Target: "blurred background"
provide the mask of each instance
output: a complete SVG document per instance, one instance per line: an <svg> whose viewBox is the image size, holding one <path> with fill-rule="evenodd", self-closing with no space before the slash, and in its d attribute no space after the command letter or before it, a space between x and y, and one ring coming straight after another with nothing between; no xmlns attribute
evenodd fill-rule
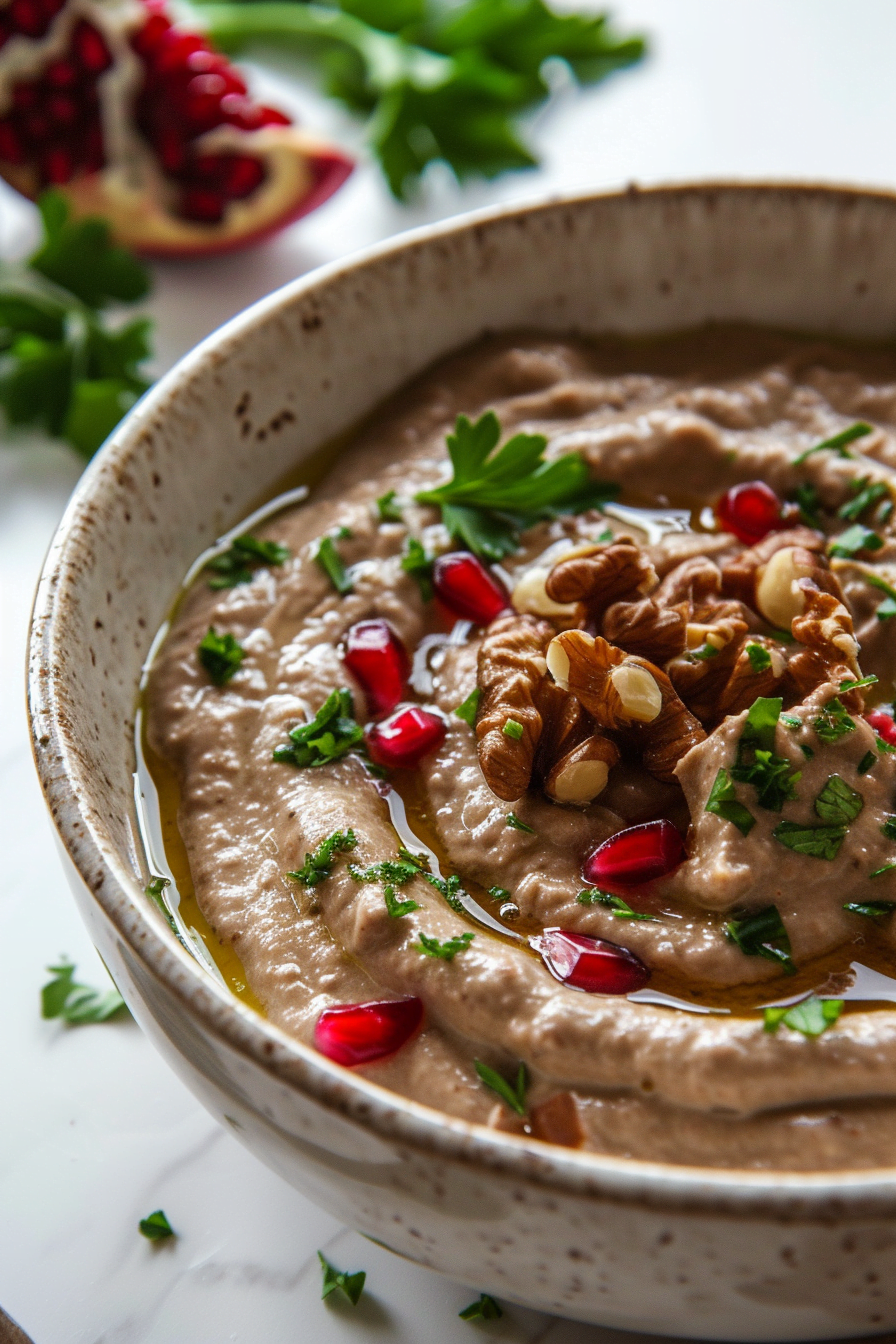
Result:
<svg viewBox="0 0 896 1344"><path fill-rule="evenodd" d="M67 891L31 763L23 700L24 651L29 608L43 555L86 458L63 440L27 424L4 428L0 452L0 943L4 951L0 1000L0 1303L39 1344L279 1344L373 1338L388 1342L469 1340L472 1327L456 1317L471 1293L404 1262L344 1229L262 1168L212 1122L160 1061L130 1019L74 1028L39 1016L45 968L64 953L78 965L79 979L108 987ZM298 62L277 43L240 61L252 94L320 134L358 161L353 175L323 206L266 242L226 256L150 263L151 293L126 311L153 321L143 376L154 379L218 325L282 283L401 231L480 207L568 192L689 179L801 179L896 187L895 4L879 0L625 0L611 11L615 34L646 39L644 58L584 89L562 61L549 62L544 77L551 95L512 121L538 166L459 182L444 162L432 162L404 202L392 195L372 152L366 120L321 91L315 58ZM0 258L13 281L42 239L35 205L0 183ZM497 1339L558 1344L605 1344L624 1337L511 1309L486 1331ZM319 1301L318 1247L345 1269L367 1269L369 1296L356 1312ZM179 1236L157 1247L137 1236L137 1220L163 1206ZM595 13L596 8L554 0L556 13ZM39 378L32 391L37 417L46 390ZM51 116L43 133L52 149L56 132ZM116 331L121 321L113 307L106 321ZM394 12L394 0L380 0L383 15ZM0 28L14 8L0 8Z"/></svg>

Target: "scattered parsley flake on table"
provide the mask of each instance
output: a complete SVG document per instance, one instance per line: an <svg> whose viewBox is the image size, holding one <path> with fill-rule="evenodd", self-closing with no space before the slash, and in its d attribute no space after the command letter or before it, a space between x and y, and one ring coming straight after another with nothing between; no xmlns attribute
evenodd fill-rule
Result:
<svg viewBox="0 0 896 1344"><path fill-rule="evenodd" d="M322 1252L318 1250L318 1256L322 1271L322 1286L321 1299L327 1299L333 1292L340 1291L353 1306L357 1305L363 1292L366 1280L366 1271L360 1271L349 1273L339 1270L326 1259Z"/></svg>
<svg viewBox="0 0 896 1344"><path fill-rule="evenodd" d="M82 1025L106 1022L127 1009L123 999L116 987L104 992L74 981L76 965L64 960L60 964L45 968L54 977L41 989L41 1014L44 1019L60 1018L69 1025Z"/></svg>
<svg viewBox="0 0 896 1344"><path fill-rule="evenodd" d="M481 1081L521 1117L526 1115L525 1095L528 1084L528 1078L525 1064L520 1062L514 1085L509 1084L498 1072L478 1059L474 1059L474 1067Z"/></svg>
<svg viewBox="0 0 896 1344"><path fill-rule="evenodd" d="M169 1239L177 1235L172 1228L168 1219L163 1210L159 1209L139 1221L138 1228L141 1235L150 1241L157 1242Z"/></svg>
<svg viewBox="0 0 896 1344"><path fill-rule="evenodd" d="M479 1298L458 1313L460 1319L467 1321L482 1319L487 1321L499 1319L503 1316L503 1311L495 1299L490 1295L482 1293Z"/></svg>

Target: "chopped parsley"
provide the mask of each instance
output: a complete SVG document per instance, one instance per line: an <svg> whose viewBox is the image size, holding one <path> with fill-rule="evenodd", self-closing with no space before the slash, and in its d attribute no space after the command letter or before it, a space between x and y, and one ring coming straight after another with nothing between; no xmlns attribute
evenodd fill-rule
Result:
<svg viewBox="0 0 896 1344"><path fill-rule="evenodd" d="M840 558L851 558L863 551L874 551L880 549L884 544L883 539L872 530L859 523L856 523L829 544L828 551L830 556Z"/></svg>
<svg viewBox="0 0 896 1344"><path fill-rule="evenodd" d="M383 881L398 886L404 885L415 877L420 875L420 866L416 861L409 859L384 860L364 868L349 863L347 872L353 880L360 883L369 883Z"/></svg>
<svg viewBox="0 0 896 1344"><path fill-rule="evenodd" d="M708 642L689 652L688 657L693 661L705 661L717 656L720 650L714 645Z"/></svg>
<svg viewBox="0 0 896 1344"><path fill-rule="evenodd" d="M769 650L764 646L754 642L749 642L745 648L752 671L757 674L765 671L771 667L772 660Z"/></svg>
<svg viewBox="0 0 896 1344"><path fill-rule="evenodd" d="M481 691L477 686L454 711L454 715L468 723L470 727L475 727L476 719L481 696Z"/></svg>
<svg viewBox="0 0 896 1344"><path fill-rule="evenodd" d="M475 936L474 932L467 931L442 942L433 936L420 933L419 938L419 943L414 945L421 954L451 962L457 954L465 950L473 940Z"/></svg>
<svg viewBox="0 0 896 1344"><path fill-rule="evenodd" d="M896 909L896 902L890 901L872 901L870 902L852 902L844 904L844 910L859 915L870 918L881 918L891 915Z"/></svg>
<svg viewBox="0 0 896 1344"><path fill-rule="evenodd" d="M868 874L870 879L874 879L886 874L887 873L896 871L896 862L891 862Z"/></svg>
<svg viewBox="0 0 896 1344"><path fill-rule="evenodd" d="M494 1092L512 1109L521 1116L525 1116L526 1112L525 1095L528 1081L525 1063L520 1062L514 1085L509 1084L496 1070L474 1058L474 1066L481 1081Z"/></svg>
<svg viewBox="0 0 896 1344"><path fill-rule="evenodd" d="M366 1280L366 1271L360 1271L353 1273L349 1273L339 1270L326 1259L322 1252L318 1251L318 1257L323 1273L321 1299L325 1299L337 1290L343 1294L353 1306L356 1306L362 1294Z"/></svg>
<svg viewBox="0 0 896 1344"><path fill-rule="evenodd" d="M422 543L416 537L407 537L405 549L401 558L401 567L403 571L409 574L419 587L422 599L427 602L431 600L433 596L432 574L434 557L428 553Z"/></svg>
<svg viewBox="0 0 896 1344"><path fill-rule="evenodd" d="M798 507L800 520L804 525L821 531L822 523L820 512L820 501L816 487L811 482L804 482L797 487L792 496Z"/></svg>
<svg viewBox="0 0 896 1344"><path fill-rule="evenodd" d="M877 734L875 734L877 750L883 754L896 754L896 746L888 742Z"/></svg>
<svg viewBox="0 0 896 1344"><path fill-rule="evenodd" d="M874 751L869 750L858 764L857 768L857 772L860 776L869 772L876 763L879 758Z"/></svg>
<svg viewBox="0 0 896 1344"><path fill-rule="evenodd" d="M299 882L308 887L312 887L329 878L335 854L353 849L358 844L354 831L350 828L346 831L335 831L320 844L313 854L306 854L304 863L301 869L287 873L287 877Z"/></svg>
<svg viewBox="0 0 896 1344"><path fill-rule="evenodd" d="M455 874L446 879L428 872L422 872L422 877L438 890L452 910L458 913L462 913L464 909L461 894L467 894L461 886L459 876Z"/></svg>
<svg viewBox="0 0 896 1344"><path fill-rule="evenodd" d="M536 834L533 828L518 818L518 816L512 811L506 815L506 825L514 829L531 834Z"/></svg>
<svg viewBox="0 0 896 1344"><path fill-rule="evenodd" d="M503 1316L502 1309L492 1296L482 1293L479 1298L458 1313L460 1319L467 1321L480 1319L488 1321L499 1319Z"/></svg>
<svg viewBox="0 0 896 1344"><path fill-rule="evenodd" d="M887 485L882 482L869 484L867 477L852 481L850 488L854 498L843 504L837 511L839 517L847 521L855 521L859 519L862 513L880 500L888 496L889 492Z"/></svg>
<svg viewBox="0 0 896 1344"><path fill-rule="evenodd" d="M344 596L353 591L353 585L332 536L328 535L322 538L314 555L314 559L327 576L340 595Z"/></svg>
<svg viewBox="0 0 896 1344"><path fill-rule="evenodd" d="M836 999L822 999L811 996L790 1007L772 1007L764 1009L764 1031L769 1032L776 1032L781 1023L807 1037L817 1037L836 1023L842 1012L845 1001Z"/></svg>
<svg viewBox="0 0 896 1344"><path fill-rule="evenodd" d="M890 816L883 824L880 829L882 834L887 837L896 840L896 817Z"/></svg>
<svg viewBox="0 0 896 1344"><path fill-rule="evenodd" d="M502 732L505 736L517 741L521 740L524 734L524 726L517 721L509 718L503 725Z"/></svg>
<svg viewBox="0 0 896 1344"><path fill-rule="evenodd" d="M209 580L208 587L215 590L227 589L252 581L254 567L262 565L281 566L290 556L290 550L276 541L264 541L247 534L234 538L228 551L214 557L204 567L216 576Z"/></svg>
<svg viewBox="0 0 896 1344"><path fill-rule="evenodd" d="M412 899L399 900L396 896L394 887L387 883L384 887L384 900L389 917L394 919L408 915L414 911L420 909L420 905Z"/></svg>
<svg viewBox="0 0 896 1344"><path fill-rule="evenodd" d="M586 905L600 905L610 910L613 915L618 918L639 921L657 922L655 916L635 911L621 898L596 888L590 888L579 891L576 899L579 904Z"/></svg>
<svg viewBox="0 0 896 1344"><path fill-rule="evenodd" d="M810 760L814 758L815 752L808 744L799 744L799 748L805 758Z"/></svg>
<svg viewBox="0 0 896 1344"><path fill-rule="evenodd" d="M896 617L896 596L887 597L879 605L876 610L877 619L884 620Z"/></svg>
<svg viewBox="0 0 896 1344"><path fill-rule="evenodd" d="M197 648L197 656L200 663L215 685L223 686L229 682L240 667L246 652L231 633L218 634L211 625L207 633Z"/></svg>
<svg viewBox="0 0 896 1344"><path fill-rule="evenodd" d="M163 1210L159 1209L139 1221L138 1228L141 1235L147 1239L155 1242L168 1239L176 1235Z"/></svg>
<svg viewBox="0 0 896 1344"><path fill-rule="evenodd" d="M796 969L791 958L791 947L787 932L776 906L771 905L753 914L743 912L735 915L725 926L726 937L740 948L745 955L762 957L776 963L788 974L794 974Z"/></svg>
<svg viewBox="0 0 896 1344"><path fill-rule="evenodd" d="M488 888L488 893L489 897L497 902L504 902L510 899L511 893L509 890L497 885Z"/></svg>
<svg viewBox="0 0 896 1344"><path fill-rule="evenodd" d="M794 852L810 857L831 861L837 857L847 830L846 825L830 825L812 826L807 824L785 821L779 824L772 833L774 838L780 843Z"/></svg>
<svg viewBox="0 0 896 1344"><path fill-rule="evenodd" d="M793 731L799 731L803 726L803 721L798 716L782 713L780 716L780 722L784 724Z"/></svg>
<svg viewBox="0 0 896 1344"><path fill-rule="evenodd" d="M744 805L737 801L735 788L727 769L721 767L718 772L710 793L704 810L734 824L744 836L748 835L755 824L755 818Z"/></svg>
<svg viewBox="0 0 896 1344"><path fill-rule="evenodd" d="M44 1019L60 1018L69 1025L85 1025L105 1022L126 1010L125 1002L115 987L104 992L74 981L75 965L67 961L63 961L58 965L46 967L47 972L54 977L41 989L41 1014Z"/></svg>
<svg viewBox="0 0 896 1344"><path fill-rule="evenodd" d="M446 437L453 471L452 479L440 486L417 493L417 502L440 506L445 528L479 556L495 562L516 550L521 529L559 510L578 512L597 506L617 496L619 486L591 482L588 467L579 454L567 454L550 463L543 459L548 440L542 435L516 434L497 450L501 434L499 420L493 411L486 411L475 424L463 415L457 417L454 432Z"/></svg>
<svg viewBox="0 0 896 1344"><path fill-rule="evenodd" d="M341 758L351 751L363 748L363 730L353 716L353 702L351 692L344 687L331 692L322 706L310 721L295 728L289 734L290 742L276 748L273 753L274 761L302 767L319 767Z"/></svg>
<svg viewBox="0 0 896 1344"><path fill-rule="evenodd" d="M419 870L424 871L427 869L428 863L426 856L420 853L414 854L402 844L398 844L400 858L413 865Z"/></svg>
<svg viewBox="0 0 896 1344"><path fill-rule="evenodd" d="M833 697L825 703L819 716L813 721L811 725L821 741L827 744L832 744L853 731L856 727L855 721L846 710L839 698Z"/></svg>
<svg viewBox="0 0 896 1344"><path fill-rule="evenodd" d="M390 489L376 500L379 519L383 521L402 521L402 508L394 503L397 497L395 489Z"/></svg>
<svg viewBox="0 0 896 1344"><path fill-rule="evenodd" d="M871 686L877 684L878 680L877 676L873 674L860 679L848 678L840 682L839 691L846 692Z"/></svg>
<svg viewBox="0 0 896 1344"><path fill-rule="evenodd" d="M858 817L864 806L863 795L851 788L839 775L834 774L827 781L815 801L814 810L821 820L832 825L845 827Z"/></svg>
<svg viewBox="0 0 896 1344"><path fill-rule="evenodd" d="M819 452L827 450L834 451L842 458L851 458L852 454L848 450L848 445L860 438L873 432L873 426L863 422L857 422L838 433L805 450L794 459L793 465L799 465L806 461L809 457Z"/></svg>

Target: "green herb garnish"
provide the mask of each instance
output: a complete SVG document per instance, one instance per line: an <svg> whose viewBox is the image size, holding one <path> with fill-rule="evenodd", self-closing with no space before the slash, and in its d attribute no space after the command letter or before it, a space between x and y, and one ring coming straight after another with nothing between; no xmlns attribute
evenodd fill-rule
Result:
<svg viewBox="0 0 896 1344"><path fill-rule="evenodd" d="M842 906L846 911L870 918L881 918L891 915L896 908L896 902L888 901L876 901L872 902L851 902Z"/></svg>
<svg viewBox="0 0 896 1344"><path fill-rule="evenodd" d="M812 996L798 1003L789 1007L772 1007L764 1009L764 1028L766 1032L776 1032L781 1023L807 1037L818 1037L839 1019L844 1006L844 1001L835 999L822 999Z"/></svg>
<svg viewBox="0 0 896 1344"><path fill-rule="evenodd" d="M456 955L466 949L475 937L474 933L468 931L442 942L436 938L423 933L419 934L419 943L414 945L418 951L427 956L448 961L452 961Z"/></svg>
<svg viewBox="0 0 896 1344"><path fill-rule="evenodd" d="M531 834L535 834L534 829L524 822L512 811L506 815L506 824L510 827L517 830Z"/></svg>
<svg viewBox="0 0 896 1344"><path fill-rule="evenodd" d="M887 597L878 606L876 610L876 617L880 620L884 620L896 617L896 597Z"/></svg>
<svg viewBox="0 0 896 1344"><path fill-rule="evenodd" d="M645 913L637 912L621 898L596 888L590 888L579 891L576 899L579 904L586 905L599 905L609 909L614 916L618 918L640 921L657 922L656 917Z"/></svg>
<svg viewBox="0 0 896 1344"><path fill-rule="evenodd" d="M503 1316L502 1309L492 1296L482 1293L477 1301L473 1302L458 1313L460 1319L467 1321L479 1319L489 1321L499 1319Z"/></svg>
<svg viewBox="0 0 896 1344"><path fill-rule="evenodd" d="M39 425L52 435L63 438L85 457L91 456L150 384L139 368L150 356L149 335L153 324L143 317L112 329L106 326L100 311L112 302L133 303L147 296L150 288L149 271L132 255L112 242L108 221L93 216L71 221L68 201L60 191L45 191L38 201L44 230L43 243L22 267L4 267L9 287L0 292L0 404L10 425Z"/></svg>
<svg viewBox="0 0 896 1344"><path fill-rule="evenodd" d="M857 767L857 772L860 776L869 772L877 762L878 758L875 752L869 750L863 757Z"/></svg>
<svg viewBox="0 0 896 1344"><path fill-rule="evenodd" d="M767 670L771 665L771 655L768 649L764 646L753 642L749 642L746 647L746 652L753 672L757 674Z"/></svg>
<svg viewBox="0 0 896 1344"><path fill-rule="evenodd" d="M470 694L454 711L455 715L468 723L471 728L475 727L477 713L479 704L481 697L481 690L477 687Z"/></svg>
<svg viewBox="0 0 896 1344"><path fill-rule="evenodd" d="M511 893L509 890L497 885L488 888L488 893L489 897L497 902L504 902L510 899Z"/></svg>
<svg viewBox="0 0 896 1344"><path fill-rule="evenodd" d="M208 582L209 589L218 590L226 589L250 582L253 576L253 568L262 565L281 566L290 556L290 550L276 541L264 541L247 534L234 538L229 550L209 560L205 568L217 576Z"/></svg>
<svg viewBox="0 0 896 1344"><path fill-rule="evenodd" d="M804 482L797 487L793 494L793 498L798 506L800 519L805 525L821 531L822 523L820 513L820 501L816 487L811 482Z"/></svg>
<svg viewBox="0 0 896 1344"><path fill-rule="evenodd" d="M863 551L874 551L879 549L884 545L884 541L877 533L861 524L855 523L828 545L828 553L831 557L844 558L852 558Z"/></svg>
<svg viewBox="0 0 896 1344"><path fill-rule="evenodd" d="M776 963L788 974L794 974L796 969L790 955L791 950L789 938L776 906L771 905L753 914L745 912L735 915L725 926L726 938L738 946L745 955L762 957Z"/></svg>
<svg viewBox="0 0 896 1344"><path fill-rule="evenodd" d="M882 834L888 838L896 840L896 817L890 816L883 824L880 829Z"/></svg>
<svg viewBox="0 0 896 1344"><path fill-rule="evenodd" d="M379 519L383 521L402 521L402 512L400 507L395 505L394 501L397 497L397 493L394 489L390 489L376 500Z"/></svg>
<svg viewBox="0 0 896 1344"><path fill-rule="evenodd" d="M197 655L201 664L215 685L223 686L231 680L241 665L246 652L232 634L226 633L219 635L212 626L197 648Z"/></svg>
<svg viewBox="0 0 896 1344"><path fill-rule="evenodd" d="M400 562L402 570L410 575L418 585L423 600L429 602L433 596L432 572L434 557L429 554L419 540L413 537L407 537L406 546Z"/></svg>
<svg viewBox="0 0 896 1344"><path fill-rule="evenodd" d="M413 865L420 871L426 871L428 866L428 861L425 855L421 853L415 854L406 848L402 843L398 847L400 858Z"/></svg>
<svg viewBox="0 0 896 1344"><path fill-rule="evenodd" d="M327 535L322 538L314 555L314 559L328 577L339 593L344 596L353 591L353 586L332 536Z"/></svg>
<svg viewBox="0 0 896 1344"><path fill-rule="evenodd" d="M852 425L803 452L794 459L793 465L799 465L806 461L809 457L821 451L830 450L835 452L842 458L851 458L852 454L848 452L848 445L874 431L872 426L863 422L857 422Z"/></svg>
<svg viewBox="0 0 896 1344"><path fill-rule="evenodd" d="M286 873L287 877L301 883L307 887L312 887L329 878L335 854L353 849L358 844L354 831L350 828L346 831L335 831L320 844L313 854L306 854L304 863L301 869Z"/></svg>
<svg viewBox="0 0 896 1344"><path fill-rule="evenodd" d="M850 489L854 496L852 500L846 502L837 511L838 517L848 521L855 521L859 519L862 513L883 498L890 494L887 485L881 482L868 485L868 477L851 482Z"/></svg>
<svg viewBox="0 0 896 1344"><path fill-rule="evenodd" d="M886 594L885 600L878 607L876 613L878 619L883 620L896 616L896 588L878 576L862 570L862 580L869 585Z"/></svg>
<svg viewBox="0 0 896 1344"><path fill-rule="evenodd" d="M321 1299L325 1299L338 1290L347 1298L352 1305L356 1306L362 1294L366 1280L366 1271L359 1271L351 1274L337 1269L325 1257L322 1252L317 1252L323 1275Z"/></svg>
<svg viewBox="0 0 896 1344"><path fill-rule="evenodd" d="M502 733L506 736L517 741L521 740L524 734L524 729L522 724L515 720L509 719L503 724Z"/></svg>
<svg viewBox="0 0 896 1344"><path fill-rule="evenodd" d="M863 796L852 788L838 775L834 774L827 781L815 801L814 810L823 821L832 825L844 827L849 825L861 812L864 806Z"/></svg>
<svg viewBox="0 0 896 1344"><path fill-rule="evenodd" d="M822 712L812 723L812 727L822 742L832 744L855 729L856 725L854 720L837 697L833 697L824 704Z"/></svg>
<svg viewBox="0 0 896 1344"><path fill-rule="evenodd" d="M871 686L877 684L878 680L877 676L873 674L860 679L848 678L840 682L839 689L842 693Z"/></svg>
<svg viewBox="0 0 896 1344"><path fill-rule="evenodd" d="M525 1116L526 1112L525 1095L528 1082L526 1067L524 1063L519 1064L515 1082L512 1086L496 1071L479 1060L474 1058L474 1066L481 1081L494 1092L512 1109L521 1116Z"/></svg>
<svg viewBox="0 0 896 1344"><path fill-rule="evenodd" d="M500 426L496 415L489 410L474 424L464 415L458 416L454 433L446 436L454 475L448 483L417 493L417 501L441 507L443 523L449 532L485 559L498 560L516 550L521 529L558 509L576 512L599 505L618 495L618 486L592 483L586 463L577 453L567 454L550 463L543 459L548 440L542 435L515 434L495 453L500 437Z"/></svg>
<svg viewBox="0 0 896 1344"><path fill-rule="evenodd" d="M705 661L717 656L720 650L714 645L708 642L693 650L689 651L688 656L692 661Z"/></svg>
<svg viewBox="0 0 896 1344"><path fill-rule="evenodd" d="M54 978L41 989L41 1014L44 1019L60 1018L69 1025L85 1025L105 1022L127 1009L122 997L114 987L104 992L74 981L75 965L63 960L59 965L46 967L47 971Z"/></svg>
<svg viewBox="0 0 896 1344"><path fill-rule="evenodd" d="M353 750L363 750L363 730L354 718L352 694L347 688L341 688L331 692L327 699L310 721L295 728L289 734L290 742L276 748L273 753L274 761L301 767L319 767L341 758Z"/></svg>
<svg viewBox="0 0 896 1344"><path fill-rule="evenodd" d="M422 877L438 890L452 910L458 913L463 913L464 907L461 897L466 894L460 883L460 877L455 874L446 879L428 872L422 872Z"/></svg>
<svg viewBox="0 0 896 1344"><path fill-rule="evenodd" d="M844 825L830 825L814 826L788 821L779 824L772 833L774 838L786 847L797 853L810 857L831 861L837 857L847 829Z"/></svg>
<svg viewBox="0 0 896 1344"><path fill-rule="evenodd" d="M721 767L718 772L711 790L704 811L714 814L735 825L743 835L747 836L755 824L755 818L745 806L737 801L735 788L727 769Z"/></svg>
<svg viewBox="0 0 896 1344"><path fill-rule="evenodd" d="M784 724L793 731L797 731L803 728L803 721L798 716L782 713L780 716L780 722Z"/></svg>
<svg viewBox="0 0 896 1344"><path fill-rule="evenodd" d="M384 887L384 899L389 918L398 918L408 915L414 911L420 909L420 905L412 899L399 900L396 896L394 887L388 883Z"/></svg>
<svg viewBox="0 0 896 1344"><path fill-rule="evenodd" d="M806 759L810 760L814 758L815 753L813 749L806 744L799 744L799 748Z"/></svg>
<svg viewBox="0 0 896 1344"><path fill-rule="evenodd" d="M163 1210L159 1209L138 1222L138 1229L141 1235L147 1239L154 1242L168 1239L176 1235Z"/></svg>
<svg viewBox="0 0 896 1344"><path fill-rule="evenodd" d="M383 860L364 869L352 864L348 864L348 874L354 881L362 883L387 882L395 886L401 886L420 874L420 866L415 860Z"/></svg>
<svg viewBox="0 0 896 1344"><path fill-rule="evenodd" d="M870 879L874 879L890 872L896 871L896 862L891 862L868 874Z"/></svg>

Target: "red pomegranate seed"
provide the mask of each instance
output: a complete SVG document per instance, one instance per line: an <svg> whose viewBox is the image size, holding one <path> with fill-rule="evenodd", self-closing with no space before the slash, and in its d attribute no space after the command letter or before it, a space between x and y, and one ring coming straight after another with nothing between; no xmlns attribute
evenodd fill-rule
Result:
<svg viewBox="0 0 896 1344"><path fill-rule="evenodd" d="M883 741L890 745L896 746L896 721L892 715L882 710L872 710L864 716L866 721L880 737Z"/></svg>
<svg viewBox="0 0 896 1344"><path fill-rule="evenodd" d="M241 129L252 130L258 129L262 124L262 116L261 111L250 99L239 93L233 92L224 94L221 100L221 113L227 123L237 126Z"/></svg>
<svg viewBox="0 0 896 1344"><path fill-rule="evenodd" d="M315 1026L314 1043L317 1050L331 1060L346 1066L355 1066L376 1061L396 1052L416 1033L423 1019L423 1004L419 998L412 997L400 1000L341 1005L323 1010Z"/></svg>
<svg viewBox="0 0 896 1344"><path fill-rule="evenodd" d="M399 710L390 718L368 728L365 733L368 749L373 760L380 765L393 768L414 768L422 758L440 746L446 735L446 725L440 715L417 706L410 706Z"/></svg>
<svg viewBox="0 0 896 1344"><path fill-rule="evenodd" d="M154 73L161 78L174 74L188 74L186 63L189 56L195 52L208 49L206 42L196 33L182 33L173 29L162 38L154 54Z"/></svg>
<svg viewBox="0 0 896 1344"><path fill-rule="evenodd" d="M166 34L171 29L171 23L165 16L159 13L154 13L131 40L131 45L135 52L145 58L151 57L159 48Z"/></svg>
<svg viewBox="0 0 896 1344"><path fill-rule="evenodd" d="M104 39L96 28L82 20L75 27L72 33L71 48L77 60L84 69L95 75L101 73L111 66L112 58Z"/></svg>
<svg viewBox="0 0 896 1344"><path fill-rule="evenodd" d="M539 952L551 973L564 984L588 992L614 995L628 994L644 987L650 979L650 971L632 952L611 942L560 929L546 929L543 934L530 940L530 945Z"/></svg>
<svg viewBox="0 0 896 1344"><path fill-rule="evenodd" d="M60 59L51 62L45 69L45 78L50 85L58 89L70 89L77 83L78 73L73 63L68 60Z"/></svg>
<svg viewBox="0 0 896 1344"><path fill-rule="evenodd" d="M790 521L785 515L785 509L778 497L767 484L758 480L737 485L725 493L717 502L716 513L720 525L727 531L732 533L745 545L752 546L770 533L788 526Z"/></svg>
<svg viewBox="0 0 896 1344"><path fill-rule="evenodd" d="M225 203L221 196L216 192L202 188L193 188L189 187L184 190L181 199L181 207L180 212L183 218L197 222L206 223L216 223L220 221L224 214Z"/></svg>
<svg viewBox="0 0 896 1344"><path fill-rule="evenodd" d="M458 617L472 621L478 625L488 625L508 604L508 597L505 589L476 556L469 552L454 552L437 557L433 570L433 584L438 598Z"/></svg>
<svg viewBox="0 0 896 1344"><path fill-rule="evenodd" d="M42 178L49 185L62 185L71 179L74 169L73 158L67 149L60 146L53 146L42 156L41 165Z"/></svg>
<svg viewBox="0 0 896 1344"><path fill-rule="evenodd" d="M390 625L383 619L371 619L354 624L345 635L344 663L363 688L372 717L378 718L392 711L402 698L405 682L410 670L410 659L404 644Z"/></svg>
<svg viewBox="0 0 896 1344"><path fill-rule="evenodd" d="M260 106L257 110L259 115L261 124L266 125L292 125L291 119L279 110L266 106Z"/></svg>
<svg viewBox="0 0 896 1344"><path fill-rule="evenodd" d="M173 126L160 128L154 137L154 144L161 163L166 172L173 175L182 172L188 161L187 149L180 132Z"/></svg>
<svg viewBox="0 0 896 1344"><path fill-rule="evenodd" d="M227 196L232 199L243 199L251 194L262 184L266 176L265 168L260 160L247 155L233 155L228 166L225 188Z"/></svg>
<svg viewBox="0 0 896 1344"><path fill-rule="evenodd" d="M188 83L185 93L183 105L184 113L193 131L198 132L208 130L221 123L223 117L220 106L222 96L228 91L226 81L220 74L211 73L193 76Z"/></svg>
<svg viewBox="0 0 896 1344"><path fill-rule="evenodd" d="M9 14L14 30L26 36L35 38L43 35L48 25L40 5L34 0L12 0L9 9Z"/></svg>
<svg viewBox="0 0 896 1344"><path fill-rule="evenodd" d="M15 129L9 120L3 119L0 123L0 160L14 164L22 164L25 160L25 156L21 141Z"/></svg>
<svg viewBox="0 0 896 1344"><path fill-rule="evenodd" d="M64 94L55 94L48 98L46 105L48 115L59 127L69 127L77 120L79 113L79 107L73 98Z"/></svg>
<svg viewBox="0 0 896 1344"><path fill-rule="evenodd" d="M663 819L631 827L619 832L604 842L586 861L583 872L586 881L597 886L630 886L642 884L669 874L683 862L686 856L680 833L670 821Z"/></svg>

